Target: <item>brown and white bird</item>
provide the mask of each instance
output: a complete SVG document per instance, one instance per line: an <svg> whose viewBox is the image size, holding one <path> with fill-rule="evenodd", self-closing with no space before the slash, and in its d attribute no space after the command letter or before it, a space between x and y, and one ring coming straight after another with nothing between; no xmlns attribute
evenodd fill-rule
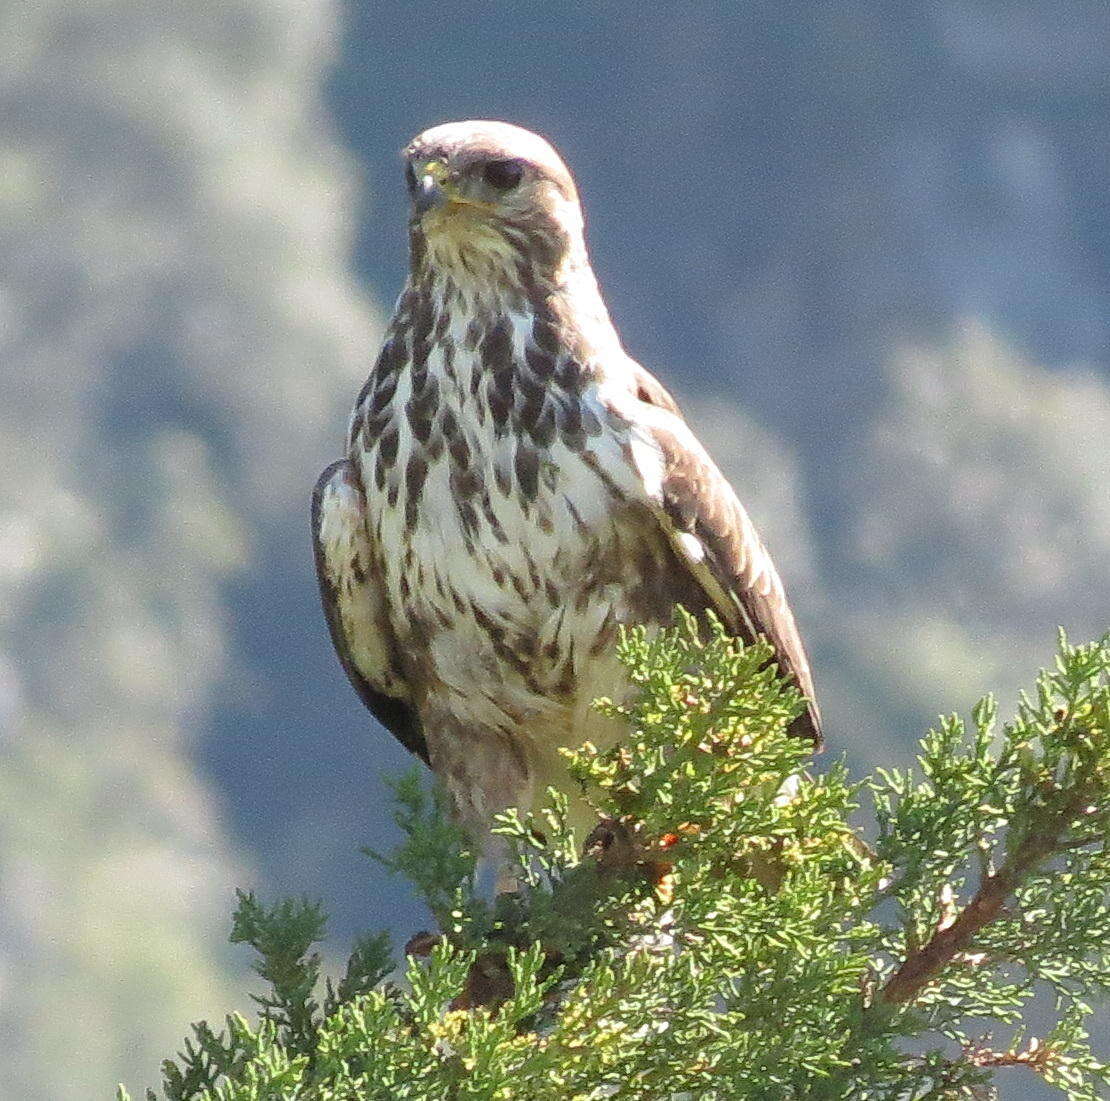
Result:
<svg viewBox="0 0 1110 1101"><path fill-rule="evenodd" d="M324 470L313 495L312 516L317 569L331 637L352 684L373 714L444 781L462 820L482 832L507 805L530 810L549 784L568 792L583 827L587 822L558 749L589 740L603 747L621 738L621 728L590 709L595 697L619 695L625 682L613 648L620 624L672 624L677 604L699 614L711 609L744 641L766 635L782 671L793 678L810 704L793 729L819 745L820 729L809 666L778 575L741 504L660 383L623 351L590 267L575 182L552 146L534 133L501 122L469 121L436 126L417 137L404 152L411 203L411 268L379 357L354 406L344 459Z"/></svg>

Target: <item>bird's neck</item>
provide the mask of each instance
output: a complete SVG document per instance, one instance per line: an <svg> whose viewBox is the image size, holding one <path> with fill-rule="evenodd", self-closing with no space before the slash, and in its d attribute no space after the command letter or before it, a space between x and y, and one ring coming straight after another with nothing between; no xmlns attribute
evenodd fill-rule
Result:
<svg viewBox="0 0 1110 1101"><path fill-rule="evenodd" d="M497 257L488 257L484 264L473 258L466 263L437 264L429 262L435 253L424 253L414 262L400 303L413 321L417 343L422 333L445 332L452 320L464 318L477 329L486 330L501 324L516 330L531 329L538 344L548 353L564 357L569 356L583 362L620 352L620 344L583 245L577 246L554 265L502 268ZM527 339L517 350L522 354L526 351Z"/></svg>

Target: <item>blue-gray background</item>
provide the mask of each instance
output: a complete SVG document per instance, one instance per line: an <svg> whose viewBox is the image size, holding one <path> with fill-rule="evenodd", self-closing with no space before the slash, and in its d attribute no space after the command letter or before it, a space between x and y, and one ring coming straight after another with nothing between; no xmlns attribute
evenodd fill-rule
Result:
<svg viewBox="0 0 1110 1101"><path fill-rule="evenodd" d="M355 930L389 924L402 939L426 920L404 889L356 853L360 843L389 844L383 776L405 765L404 755L363 713L333 659L316 605L305 515L315 473L338 453L346 416L406 267L398 149L425 125L466 116L505 118L543 131L562 149L581 182L596 267L628 347L674 389L772 544L814 655L831 747L857 769L906 759L930 718L996 688L1007 700L1051 652L1056 624L1083 638L1110 627L1110 126L1110 9L1098 0L766 3L688 5L339 3L334 0L36 0L0 7L0 763L0 1098L81 1101L149 1083L191 1019L248 1007L244 957L225 946L234 885L323 897L334 916L328 951L338 957Z"/></svg>

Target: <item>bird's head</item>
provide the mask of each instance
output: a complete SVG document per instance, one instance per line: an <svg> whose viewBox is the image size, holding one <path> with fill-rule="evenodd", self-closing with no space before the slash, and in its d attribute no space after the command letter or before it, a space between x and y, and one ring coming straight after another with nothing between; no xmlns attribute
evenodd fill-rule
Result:
<svg viewBox="0 0 1110 1101"><path fill-rule="evenodd" d="M571 264L584 254L583 221L574 181L558 154L547 141L534 133L501 121L469 121L444 124L427 130L414 139L404 152L406 181L412 205L411 228L413 269L449 276L459 286L548 283L558 284Z"/></svg>

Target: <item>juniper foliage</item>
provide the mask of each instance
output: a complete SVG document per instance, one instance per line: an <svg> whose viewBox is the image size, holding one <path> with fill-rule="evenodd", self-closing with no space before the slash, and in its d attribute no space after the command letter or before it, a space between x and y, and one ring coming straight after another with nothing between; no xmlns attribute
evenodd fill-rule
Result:
<svg viewBox="0 0 1110 1101"><path fill-rule="evenodd" d="M638 694L633 704L598 703L628 724L628 739L611 751L584 746L567 760L598 810L600 826L589 839L572 837L559 794L537 819L505 814L497 825L517 855L519 890L490 902L476 888L474 851L448 818L442 799L412 776L397 784L398 814L407 840L385 861L422 891L442 933L414 938L399 974L381 937L358 943L343 979L319 987L322 910L306 900L267 906L241 893L232 936L258 954L257 970L269 985L257 1024L232 1015L219 1033L202 1022L163 1074L168 1101L617 1098L978 1098L991 1096L992 1077L1003 1067L1021 1067L1076 1099L1095 1099L1110 1083L1110 1070L1089 1046L1085 1021L1110 987L1110 639L1081 647L1060 639L1056 660L1001 731L989 697L975 708L970 726L950 715L923 740L916 770L885 770L854 784L840 764L817 776L805 775L806 747L785 733L800 701L768 665L768 646L743 647L717 628L706 642L688 619L654 638L632 629L619 647ZM1035 1038L1020 1027L1034 1000L1048 990L1056 1023ZM864 846L851 823L862 805L872 813L878 838Z"/></svg>

